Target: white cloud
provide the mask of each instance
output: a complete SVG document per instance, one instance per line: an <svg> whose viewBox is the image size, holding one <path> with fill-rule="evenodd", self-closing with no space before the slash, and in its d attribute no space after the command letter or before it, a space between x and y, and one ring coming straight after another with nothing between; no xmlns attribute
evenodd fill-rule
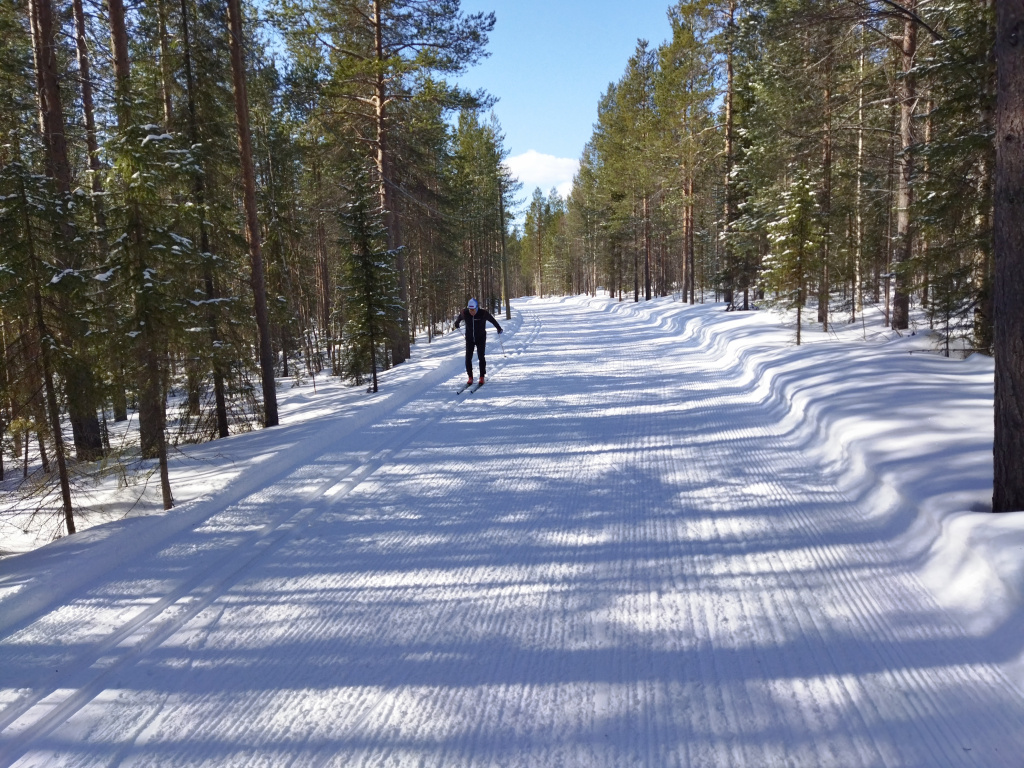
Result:
<svg viewBox="0 0 1024 768"><path fill-rule="evenodd" d="M532 149L525 153L507 158L506 163L512 172L523 184L522 194L528 201L532 196L534 189L539 187L546 196L553 187L566 199L571 191L573 177L579 168L579 160L569 158L562 158L540 153Z"/></svg>

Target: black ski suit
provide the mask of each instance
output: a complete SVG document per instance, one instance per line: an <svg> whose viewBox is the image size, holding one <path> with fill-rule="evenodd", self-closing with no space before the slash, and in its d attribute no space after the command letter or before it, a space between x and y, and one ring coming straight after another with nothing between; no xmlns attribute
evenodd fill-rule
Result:
<svg viewBox="0 0 1024 768"><path fill-rule="evenodd" d="M473 379L473 372L472 361L474 345L477 351L481 378L486 375L486 361L485 357L486 335L486 323L489 322L495 326L500 334L503 330L494 317L486 310L481 308L477 309L475 316L471 315L468 308L464 308L454 323L454 327L458 328L462 322L466 322L466 368L469 378Z"/></svg>

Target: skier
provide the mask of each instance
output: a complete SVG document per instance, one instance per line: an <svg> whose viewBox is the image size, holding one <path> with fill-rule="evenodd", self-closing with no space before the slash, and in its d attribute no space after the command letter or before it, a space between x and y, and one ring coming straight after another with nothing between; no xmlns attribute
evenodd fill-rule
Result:
<svg viewBox="0 0 1024 768"><path fill-rule="evenodd" d="M474 346L476 349L479 362L480 374L477 387L482 386L485 380L486 370L485 350L486 342L486 323L489 322L495 326L499 335L504 331L497 321L487 310L478 308L478 302L472 297L453 324L457 329L464 320L467 324L466 333L466 368L468 376L467 388L473 384L473 369L472 362Z"/></svg>

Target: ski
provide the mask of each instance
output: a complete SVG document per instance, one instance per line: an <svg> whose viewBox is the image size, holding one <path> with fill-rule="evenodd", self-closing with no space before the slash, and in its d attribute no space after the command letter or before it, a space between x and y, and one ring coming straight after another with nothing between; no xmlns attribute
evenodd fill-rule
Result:
<svg viewBox="0 0 1024 768"><path fill-rule="evenodd" d="M470 393L476 392L477 390L483 386L483 384L481 383L477 383L470 388Z"/></svg>

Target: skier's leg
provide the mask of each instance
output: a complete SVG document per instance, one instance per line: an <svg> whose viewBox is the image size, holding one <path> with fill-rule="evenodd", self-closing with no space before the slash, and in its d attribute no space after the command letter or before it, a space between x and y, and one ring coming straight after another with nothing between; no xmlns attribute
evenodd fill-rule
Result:
<svg viewBox="0 0 1024 768"><path fill-rule="evenodd" d="M486 343L485 339L477 340L477 353L480 371L480 376L483 377L486 375L486 370L485 349Z"/></svg>
<svg viewBox="0 0 1024 768"><path fill-rule="evenodd" d="M473 371L472 362L474 346L474 342L471 337L467 336L466 345L466 353L465 360L466 370L469 378L473 379Z"/></svg>

